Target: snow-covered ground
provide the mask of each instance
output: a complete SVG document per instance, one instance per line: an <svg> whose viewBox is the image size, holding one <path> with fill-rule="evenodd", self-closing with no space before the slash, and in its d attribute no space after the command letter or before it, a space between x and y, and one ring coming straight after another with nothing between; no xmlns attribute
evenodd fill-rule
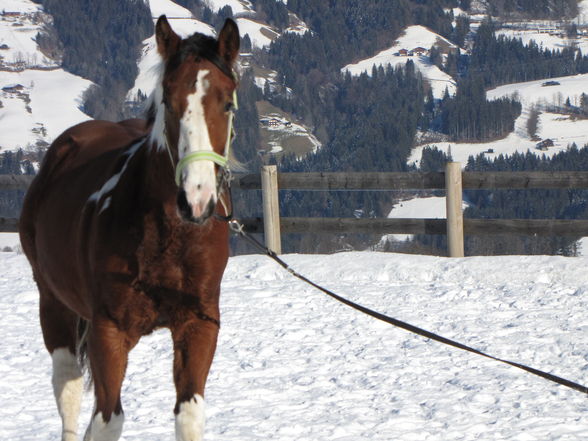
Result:
<svg viewBox="0 0 588 441"><path fill-rule="evenodd" d="M425 197L417 197L397 202L392 208L388 215L388 218L403 219L444 219L447 217L446 212L446 200L445 196L429 196ZM414 235L404 234L391 234L383 237L383 241L389 240L404 241L411 238ZM466 209L468 205L466 202L462 202L462 208Z"/></svg>
<svg viewBox="0 0 588 441"><path fill-rule="evenodd" d="M517 30L503 29L497 31L497 35L504 35L510 38L514 38L521 39L524 45L528 45L533 40L536 44L545 49L558 50L562 50L565 48L573 47L581 50L583 54L586 54L588 50L588 36L580 36L576 38L572 38L562 37L553 33L539 32L536 30Z"/></svg>
<svg viewBox="0 0 588 441"><path fill-rule="evenodd" d="M269 46L274 39L278 38L279 34L269 26L252 19L244 18L237 18L236 20L241 36L249 35L253 48L264 48Z"/></svg>
<svg viewBox="0 0 588 441"><path fill-rule="evenodd" d="M251 2L247 0L204 0L204 2L212 11L217 12L224 7L227 6L231 7L232 10L235 15L251 12L253 9Z"/></svg>
<svg viewBox="0 0 588 441"><path fill-rule="evenodd" d="M59 68L59 62L48 58L40 50L36 42L36 37L49 17L43 13L42 7L29 0L3 0L0 4L0 44L0 127L0 152L22 148L35 148L37 142L50 142L66 128L90 118L79 109L83 92L91 85L90 81L71 74Z"/></svg>
<svg viewBox="0 0 588 441"><path fill-rule="evenodd" d="M0 251L2 251L6 248L10 248L15 251L20 248L20 241L17 233L12 233L0 232Z"/></svg>
<svg viewBox="0 0 588 441"><path fill-rule="evenodd" d="M580 23L588 23L588 0L581 0L578 5L579 10L579 14L577 18L577 22Z"/></svg>
<svg viewBox="0 0 588 441"><path fill-rule="evenodd" d="M491 149L493 153L487 153L489 159L501 154L512 154L517 151L523 153L530 150L540 155L544 154L548 156L566 150L569 144L576 143L580 148L588 143L588 120L574 120L569 116L543 112L539 118L539 126L537 134L541 139L550 139L554 142L554 146L545 151L534 150L537 143L529 138L526 127L531 107L537 106L541 109L548 105L563 105L569 96L572 105L577 105L582 93L588 93L588 74L555 78L548 80L559 82L557 86L542 86L547 80L541 80L505 85L492 90L488 91L487 96L489 100L516 95L523 106L522 114L515 122L515 130L506 137L497 141L478 143L465 143L445 142L431 143L418 146L414 148L408 162L418 164L422 155L422 149L428 145L435 145L439 149L447 152L451 149L451 154L454 161L461 162L464 167L469 156L475 156L482 152L486 152Z"/></svg>
<svg viewBox="0 0 588 441"><path fill-rule="evenodd" d="M223 284L221 334L207 389L207 440L351 441L436 440L580 441L586 439L588 405L585 395L548 382L524 372L414 336L342 306L296 280L264 256L241 256L230 260ZM379 253L344 253L327 256L287 255L284 259L315 281L369 307L497 355L588 384L588 259L540 256L480 257L458 259ZM15 441L42 441L59 439L60 424L53 400L49 357L45 351L37 319L38 298L25 257L14 253L0 253L0 397L0 439ZM161 331L143 339L131 354L122 396L126 417L122 440L166 441L173 438L173 396L170 333ZM93 399L87 394L82 413L82 426L89 420Z"/></svg>
<svg viewBox="0 0 588 441"><path fill-rule="evenodd" d="M365 72L371 76L372 67L404 65L408 60L412 60L415 64L416 68L422 72L424 78L430 82L433 92L434 97L438 99L442 98L445 91L447 88L450 94L454 94L456 86L455 80L450 76L431 63L428 56L424 55L416 55L412 56L400 55L400 51L403 49L410 51L418 47L422 47L428 51L432 46L441 44L446 47L456 49L454 44L423 26L418 25L408 27L392 47L380 52L373 57L346 66L341 70L344 72L348 71L353 75L359 75Z"/></svg>

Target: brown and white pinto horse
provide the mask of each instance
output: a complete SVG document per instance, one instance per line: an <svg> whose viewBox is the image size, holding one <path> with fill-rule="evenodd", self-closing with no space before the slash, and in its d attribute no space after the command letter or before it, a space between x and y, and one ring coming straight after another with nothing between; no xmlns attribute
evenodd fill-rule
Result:
<svg viewBox="0 0 588 441"><path fill-rule="evenodd" d="M219 190L218 177L230 134L235 80L232 68L239 51L239 33L235 22L227 20L217 39L198 34L181 40L163 15L156 24L157 49L161 56L160 79L153 94L148 119L118 122L89 121L68 129L54 141L26 197L20 221L21 240L40 292L40 318L44 340L53 360L52 381L62 425L62 441L77 441L77 426L82 390L82 373L76 354L85 343L95 392L95 409L84 441L113 441L119 439L123 423L121 389L129 352L142 336L161 326L171 329L174 352L173 373L177 394L174 412L177 441L201 441L204 423L203 394L219 331L219 297L221 280L228 256L228 224L220 219L229 203L217 204L224 196Z"/></svg>

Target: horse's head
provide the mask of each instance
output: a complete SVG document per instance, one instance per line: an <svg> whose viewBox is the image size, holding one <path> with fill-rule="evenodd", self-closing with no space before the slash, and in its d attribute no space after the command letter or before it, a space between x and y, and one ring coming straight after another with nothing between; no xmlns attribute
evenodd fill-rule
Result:
<svg viewBox="0 0 588 441"><path fill-rule="evenodd" d="M220 169L226 167L232 124L232 112L234 105L234 92L237 85L233 72L233 66L239 50L240 39L237 25L228 18L217 39L197 33L186 39L180 38L171 28L165 16L160 16L156 26L156 38L158 51L163 60L162 78L154 97L154 105L159 106L153 129L158 144L166 144L176 168L176 181L178 188L177 202L180 215L185 220L201 223L213 214L219 196L217 183Z"/></svg>

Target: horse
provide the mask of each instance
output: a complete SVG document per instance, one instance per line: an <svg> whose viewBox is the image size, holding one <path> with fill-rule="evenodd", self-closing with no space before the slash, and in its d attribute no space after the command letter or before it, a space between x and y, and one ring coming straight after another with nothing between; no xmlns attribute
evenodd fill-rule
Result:
<svg viewBox="0 0 588 441"><path fill-rule="evenodd" d="M121 389L129 353L141 337L163 327L170 329L173 342L173 376L176 392L174 412L177 441L202 440L204 427L204 388L215 351L220 324L219 301L221 279L228 259L230 196L226 176L237 84L234 68L240 43L238 25L228 18L216 39L199 33L183 39L175 33L164 15L155 24L156 47L161 59L157 84L150 98L146 118L117 122L89 120L68 129L53 141L26 195L20 219L20 238L40 294L40 321L44 342L52 360L52 384L62 425L62 441L76 441L83 384L83 367L78 355L85 352L96 403L84 441L117 441L122 433L124 415L121 403Z"/></svg>

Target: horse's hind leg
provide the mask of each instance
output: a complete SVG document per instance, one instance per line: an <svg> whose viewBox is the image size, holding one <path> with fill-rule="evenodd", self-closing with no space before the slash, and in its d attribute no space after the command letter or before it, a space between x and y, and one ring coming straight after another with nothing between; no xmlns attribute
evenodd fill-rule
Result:
<svg viewBox="0 0 588 441"><path fill-rule="evenodd" d="M52 383L58 409L62 422L62 441L77 441L77 431L83 388L83 382L82 373L76 355L76 349L78 317L54 297L48 289L44 288L42 282L39 284L40 298L40 318L45 344L52 357L53 370L52 377Z"/></svg>
<svg viewBox="0 0 588 441"><path fill-rule="evenodd" d="M88 337L88 352L92 373L95 395L95 407L93 417L84 437L84 441L117 441L121 434L124 421L124 416L120 397L122 384L126 369L129 351L136 343L138 339L130 339L127 334L119 330L115 323L105 318L95 318L91 324Z"/></svg>

